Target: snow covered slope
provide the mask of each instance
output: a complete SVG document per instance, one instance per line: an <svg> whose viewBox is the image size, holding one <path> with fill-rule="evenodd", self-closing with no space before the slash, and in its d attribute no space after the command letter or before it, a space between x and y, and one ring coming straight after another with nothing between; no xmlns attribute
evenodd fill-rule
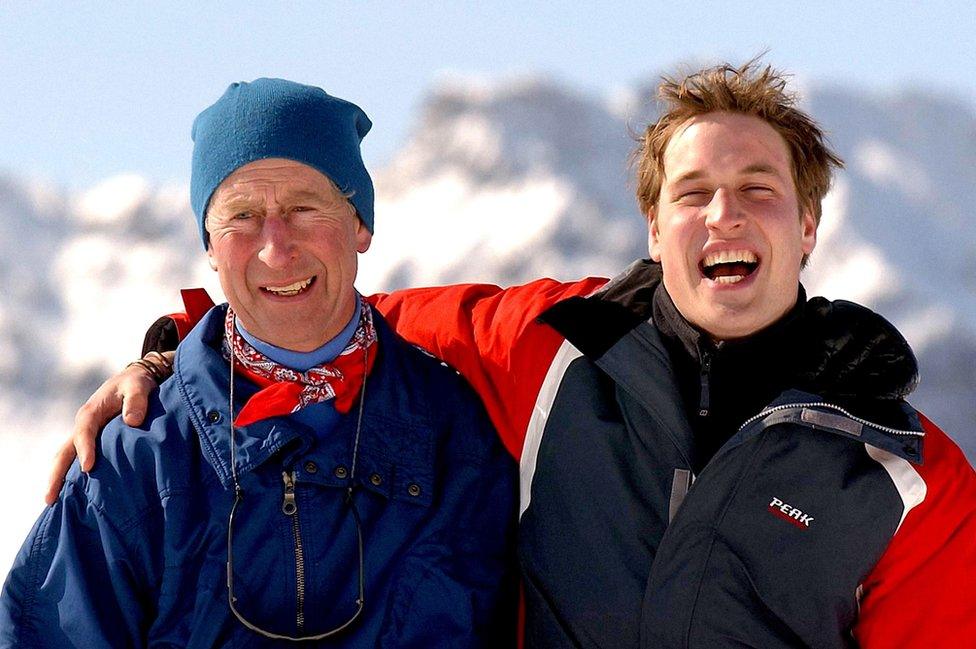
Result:
<svg viewBox="0 0 976 649"><path fill-rule="evenodd" d="M541 77L503 81L459 79L444 82L431 92L418 116L412 136L386 168L374 172L377 189L376 236L361 265L359 286L365 293L419 284L482 281L510 284L545 275L569 280L582 275L612 274L646 251L646 227L634 203L628 156L634 144L629 132L639 129L652 109L640 88L609 100L587 96ZM73 410L100 380L137 354L144 329L156 316L179 308L178 287L205 283L217 297L215 275L207 269L183 188L156 187L141 178L118 176L76 197L11 176L0 177L0 467L0 500L8 526L0 538L0 572L4 571L38 511L51 455L69 428ZM971 105L918 92L881 97L859 97L844 88L807 89L807 107L820 119L848 165L826 203L819 244L804 279L809 293L856 300L882 312L906 333L919 355L923 380L913 402L954 435L972 458L976 458L976 236L970 208L976 203L976 116Z"/></svg>

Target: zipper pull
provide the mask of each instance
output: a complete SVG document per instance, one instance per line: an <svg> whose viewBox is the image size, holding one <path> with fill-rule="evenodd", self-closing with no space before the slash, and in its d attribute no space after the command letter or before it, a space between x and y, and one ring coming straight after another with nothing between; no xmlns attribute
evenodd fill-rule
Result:
<svg viewBox="0 0 976 649"><path fill-rule="evenodd" d="M294 472L283 471L282 475L284 484L284 495L281 509L284 514L290 516L294 515L297 511L297 506L295 494L295 485Z"/></svg>
<svg viewBox="0 0 976 649"><path fill-rule="evenodd" d="M701 357L700 390L699 416L704 417L708 416L710 405L710 391L709 386L712 358L710 353L706 351Z"/></svg>

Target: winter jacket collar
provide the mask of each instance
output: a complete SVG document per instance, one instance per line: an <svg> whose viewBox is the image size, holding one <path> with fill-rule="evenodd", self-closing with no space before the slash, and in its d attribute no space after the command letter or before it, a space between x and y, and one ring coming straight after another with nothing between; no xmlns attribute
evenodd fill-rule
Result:
<svg viewBox="0 0 976 649"><path fill-rule="evenodd" d="M798 287L798 304L778 322L746 339L715 344L681 317L664 289L660 264L640 259L589 298L572 298L554 306L541 317L595 362L643 322L651 319L669 352L688 415L703 449L694 463L700 467L740 424L786 390L798 389L857 412L863 418L897 429L919 429L916 417L907 415L900 401L912 391L917 381L917 363L910 347L898 331L881 316L857 304L840 300L831 302L819 296L806 301L803 287ZM708 408L718 408L700 417Z"/></svg>
<svg viewBox="0 0 976 649"><path fill-rule="evenodd" d="M897 329L879 314L852 302L815 297L803 302L806 294L800 286L798 305L784 319L756 336L794 334L803 342L802 357L796 375L802 389L815 392L827 391L842 398L862 397L866 394L878 399L897 399L906 397L915 389L918 377L917 362L911 348ZM654 317L654 296L662 277L660 264L645 259L636 261L596 293L588 298L571 298L556 305L543 314L540 319L554 326L589 357L599 356L640 322ZM701 335L682 318L683 326L696 341ZM755 341L753 336L737 343L748 344ZM576 322L566 322L570 312ZM660 331L662 323L655 322Z"/></svg>
<svg viewBox="0 0 976 649"><path fill-rule="evenodd" d="M229 365L220 352L226 305L220 305L209 311L177 349L172 377L191 422L199 437L203 454L226 490L232 488L230 458ZM312 429L287 416L264 419L235 429L236 455L236 469L239 477L245 475L285 448L289 456L305 453L314 442L316 434ZM427 416L428 404L413 402L411 390L402 390L398 401L400 405L394 412L385 411L376 427L400 426L424 438L415 440L420 447L430 434L432 425ZM371 414L369 393L387 389L390 384L383 372L370 373L372 390L368 386L364 428L365 443L378 443L370 432L370 420L380 416ZM374 313L377 335L385 346L379 353L393 358L392 363L399 363L401 354L398 343L383 320ZM235 417L258 387L240 375L235 378ZM350 414L343 425L355 426L354 414ZM422 461L417 470L429 468ZM320 481L327 481L330 476L322 476Z"/></svg>
<svg viewBox="0 0 976 649"><path fill-rule="evenodd" d="M712 354L719 350L736 350L738 356L755 358L762 349L782 351L789 346L795 346L795 340L800 334L800 325L807 300L804 288L799 285L797 299L794 305L784 316L768 327L744 339L716 342L691 324L681 315L663 284L659 283L654 292L651 305L652 313L651 319L662 335L681 347L688 357L700 363L703 355Z"/></svg>
<svg viewBox="0 0 976 649"><path fill-rule="evenodd" d="M174 379L190 419L199 436L204 455L217 474L224 488L230 488L232 484L230 461L230 440L229 367L220 350L227 305L222 305L211 309L178 347L174 362ZM288 444L303 439L302 426L285 418L275 417L235 429L237 474L242 476L261 464ZM257 392L258 387L239 375L235 380L235 416L250 397Z"/></svg>

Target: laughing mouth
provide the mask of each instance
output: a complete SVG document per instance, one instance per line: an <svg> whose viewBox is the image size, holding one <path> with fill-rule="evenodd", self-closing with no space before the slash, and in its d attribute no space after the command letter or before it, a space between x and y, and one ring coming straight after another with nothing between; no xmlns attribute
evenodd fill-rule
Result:
<svg viewBox="0 0 976 649"><path fill-rule="evenodd" d="M308 278L288 285L280 286L269 286L261 287L261 290L277 296L288 297L299 295L305 291L315 283L316 276L312 276Z"/></svg>
<svg viewBox="0 0 976 649"><path fill-rule="evenodd" d="M725 250L708 254L699 264L700 270L704 277L721 284L732 284L742 281L752 274L759 267L759 259L753 252L745 250Z"/></svg>

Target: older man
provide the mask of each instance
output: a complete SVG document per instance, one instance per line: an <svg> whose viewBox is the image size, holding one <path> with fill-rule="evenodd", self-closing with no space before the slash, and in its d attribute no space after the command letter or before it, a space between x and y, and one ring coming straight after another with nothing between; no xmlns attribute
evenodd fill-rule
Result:
<svg viewBox="0 0 976 649"><path fill-rule="evenodd" d="M509 289L472 285L399 292L375 301L400 332L455 365L475 386L521 467L520 556L527 607L526 643L544 647L956 647L976 644L976 474L949 438L905 401L917 379L916 361L905 340L885 319L853 303L806 297L798 278L815 245L823 198L838 160L811 118L796 108L781 76L767 67L724 65L661 83L665 112L647 129L638 152L638 201L648 221L651 261L639 261L615 279L563 284L545 280ZM137 369L105 385L94 402L117 408L120 384L138 406L141 398Z"/></svg>
<svg viewBox="0 0 976 649"><path fill-rule="evenodd" d="M373 223L372 185L358 148L371 123L358 107L315 88L281 80L263 79L233 86L195 121L191 198L211 266L217 272L230 306L213 308L179 346L171 378L149 405L149 415L141 431L113 421L102 437L98 467L89 473L72 472L58 501L43 513L16 560L0 599L0 647L283 646L290 640L319 640L331 647L499 646L514 639L514 537L515 469L473 393L453 371L397 338L354 290L358 255L369 248Z"/></svg>

